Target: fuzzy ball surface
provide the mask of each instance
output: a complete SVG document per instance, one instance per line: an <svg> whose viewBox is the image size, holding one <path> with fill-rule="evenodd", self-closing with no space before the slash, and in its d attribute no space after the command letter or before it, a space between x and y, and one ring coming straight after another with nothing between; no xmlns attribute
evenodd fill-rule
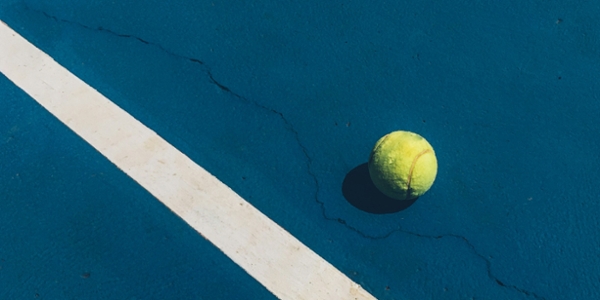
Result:
<svg viewBox="0 0 600 300"><path fill-rule="evenodd" d="M378 140L371 152L368 164L369 173L372 180L376 187L384 194L389 197L399 200L412 200L422 195L430 189L434 182L437 174L437 160L434 150L427 140L415 133L407 131L394 131L384 136Z"/></svg>

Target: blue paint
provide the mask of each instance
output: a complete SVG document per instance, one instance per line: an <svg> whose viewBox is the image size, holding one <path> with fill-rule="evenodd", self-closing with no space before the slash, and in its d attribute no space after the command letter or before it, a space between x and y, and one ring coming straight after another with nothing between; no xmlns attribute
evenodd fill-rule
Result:
<svg viewBox="0 0 600 300"><path fill-rule="evenodd" d="M155 1L121 1L111 4L100 1L33 1L2 6L0 17L49 54L194 159L279 224L380 299L595 299L600 297L597 221L600 141L597 129L600 57L598 7L590 4L504 2L500 5L471 3L387 3L320 1L283 4L277 1L227 4L193 1L184 5ZM421 133L435 147L440 169L434 188L406 209L392 214L371 214L356 208L343 197L342 184L348 173L366 162L371 147L381 135L400 128ZM170 233L189 248L200 248L201 239L189 232L180 236L174 228L187 228L121 174L103 163L107 175L79 189L80 195L112 182L108 194L118 187L137 208L100 217L96 222L121 222L135 210L147 211L156 229ZM61 170L71 159L46 158L30 146L20 145L21 161L40 161L57 166L48 172L69 183L69 193L79 179ZM103 160L71 136L65 145L81 144L71 155L83 155L77 168L89 171L94 160ZM37 124L29 145L43 144L50 134ZM120 239L140 238L139 243L155 243L133 230ZM193 295L211 287L196 286L180 294ZM65 251L67 257L92 255L87 251ZM163 269L173 273L179 264L165 261ZM201 249L179 253L195 260ZM102 208L117 210L123 201L116 201ZM12 193L33 193L32 189L11 188ZM106 203L106 196L98 196L98 203ZM103 274L99 278L107 283L111 277ZM244 277L249 289L256 284ZM215 293L210 299L228 298Z"/></svg>
<svg viewBox="0 0 600 300"><path fill-rule="evenodd" d="M1 299L181 299L190 297L200 299L274 299L275 297L211 244L61 123L4 77L0 75L1 100L4 114L0 122L0 147L3 160L0 170L0 294Z"/></svg>

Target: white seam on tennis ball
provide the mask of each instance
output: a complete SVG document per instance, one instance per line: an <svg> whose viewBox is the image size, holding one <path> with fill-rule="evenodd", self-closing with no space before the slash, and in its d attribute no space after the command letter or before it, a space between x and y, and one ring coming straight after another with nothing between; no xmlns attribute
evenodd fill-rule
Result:
<svg viewBox="0 0 600 300"><path fill-rule="evenodd" d="M425 149L416 155L411 164L411 166L409 170L409 173L407 183L407 197L410 190L410 186L412 179L412 174L415 167L418 159L425 154L432 151L430 150L432 149Z"/></svg>
<svg viewBox="0 0 600 300"><path fill-rule="evenodd" d="M373 296L247 202L229 188L151 130L57 63L49 56L32 45L2 22L0 30L0 71L34 99L184 220L280 299L375 299Z"/></svg>

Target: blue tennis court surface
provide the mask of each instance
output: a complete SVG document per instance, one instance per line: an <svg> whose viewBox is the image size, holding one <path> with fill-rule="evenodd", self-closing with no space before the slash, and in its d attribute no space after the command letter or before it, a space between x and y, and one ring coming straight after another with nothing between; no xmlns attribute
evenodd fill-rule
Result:
<svg viewBox="0 0 600 300"><path fill-rule="evenodd" d="M506 1L502 4L415 2L303 1L297 4L278 1L176 1L4 1L0 5L0 20L180 150L377 299L600 299L600 266L599 176L600 56L600 4ZM273 294L9 80L1 74L0 165L0 299L274 299ZM371 148L382 135L398 129L414 131L426 137L436 151L440 169L432 190L407 207L387 202L370 184L365 166Z"/></svg>

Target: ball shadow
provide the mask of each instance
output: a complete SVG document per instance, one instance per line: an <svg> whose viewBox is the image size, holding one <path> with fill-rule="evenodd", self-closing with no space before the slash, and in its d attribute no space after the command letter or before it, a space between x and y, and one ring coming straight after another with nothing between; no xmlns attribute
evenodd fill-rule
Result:
<svg viewBox="0 0 600 300"><path fill-rule="evenodd" d="M387 214L401 211L411 206L418 198L416 199L405 201L396 200L385 195L376 188L370 177L367 162L356 167L349 172L344 179L342 186L342 192L347 201L355 207L366 212L376 214Z"/></svg>

